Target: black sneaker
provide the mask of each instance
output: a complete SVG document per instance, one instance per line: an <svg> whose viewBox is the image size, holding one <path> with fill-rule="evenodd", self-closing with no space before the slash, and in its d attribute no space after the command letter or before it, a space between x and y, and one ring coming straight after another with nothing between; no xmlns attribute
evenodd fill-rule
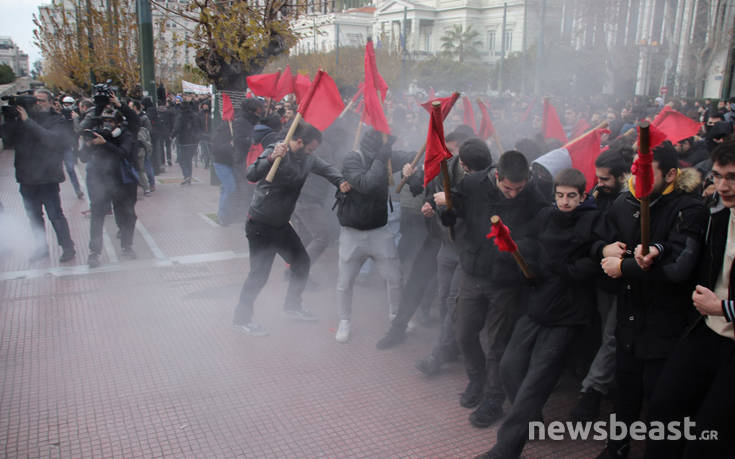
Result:
<svg viewBox="0 0 735 459"><path fill-rule="evenodd" d="M475 411L469 416L469 420L472 425L479 428L485 428L490 426L493 424L503 416L502 406L496 402L491 400L483 400Z"/></svg>
<svg viewBox="0 0 735 459"><path fill-rule="evenodd" d="M64 249L62 254L59 260L60 263L64 263L70 261L75 257L76 253L75 249L72 247L73 248Z"/></svg>
<svg viewBox="0 0 735 459"><path fill-rule="evenodd" d="M599 415L601 399L603 394L593 389L589 389L587 392L583 392L579 398L577 403L571 411L570 415L572 422L584 422L593 421L597 419Z"/></svg>
<svg viewBox="0 0 735 459"><path fill-rule="evenodd" d="M432 354L422 359L420 359L415 363L415 367L420 371L426 376L429 377L437 375L440 371L441 367L441 363L437 357Z"/></svg>
<svg viewBox="0 0 735 459"><path fill-rule="evenodd" d="M246 324L234 324L233 327L236 330L242 332L251 336L261 337L268 336L267 330L260 325L254 322L250 322Z"/></svg>
<svg viewBox="0 0 735 459"><path fill-rule="evenodd" d="M405 332L396 328L391 327L386 335L377 342L376 347L381 350L390 348L402 343L405 339Z"/></svg>
<svg viewBox="0 0 735 459"><path fill-rule="evenodd" d="M99 254L93 252L91 253L90 253L88 258L88 262L87 262L90 269L96 268L100 266Z"/></svg>
<svg viewBox="0 0 735 459"><path fill-rule="evenodd" d="M467 408L473 408L479 404L482 398L484 385L484 381L476 379L470 379L464 391L461 395L460 400L460 406Z"/></svg>
<svg viewBox="0 0 735 459"><path fill-rule="evenodd" d="M123 247L121 251L121 254L124 258L132 260L137 258L137 255L131 247Z"/></svg>

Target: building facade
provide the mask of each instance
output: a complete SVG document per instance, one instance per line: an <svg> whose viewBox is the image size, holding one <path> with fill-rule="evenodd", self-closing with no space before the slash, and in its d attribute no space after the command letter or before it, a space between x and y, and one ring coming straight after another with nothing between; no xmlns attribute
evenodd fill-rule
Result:
<svg viewBox="0 0 735 459"><path fill-rule="evenodd" d="M0 36L0 64L8 65L13 71L16 77L20 77L29 75L29 59L28 54L24 53L13 41L10 37L4 36Z"/></svg>

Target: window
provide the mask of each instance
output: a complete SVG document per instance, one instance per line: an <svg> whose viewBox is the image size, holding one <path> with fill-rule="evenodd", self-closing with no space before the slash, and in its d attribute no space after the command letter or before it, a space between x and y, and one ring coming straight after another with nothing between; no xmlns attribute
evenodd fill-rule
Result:
<svg viewBox="0 0 735 459"><path fill-rule="evenodd" d="M512 46L512 31L506 30L505 33L505 52L509 52L511 50Z"/></svg>
<svg viewBox="0 0 735 459"><path fill-rule="evenodd" d="M495 30L491 30L487 32L487 44L488 50L491 54L495 51L496 47L496 32Z"/></svg>
<svg viewBox="0 0 735 459"><path fill-rule="evenodd" d="M425 32L424 35L424 49L426 52L430 52L431 51L430 47L430 43L431 35L429 32Z"/></svg>

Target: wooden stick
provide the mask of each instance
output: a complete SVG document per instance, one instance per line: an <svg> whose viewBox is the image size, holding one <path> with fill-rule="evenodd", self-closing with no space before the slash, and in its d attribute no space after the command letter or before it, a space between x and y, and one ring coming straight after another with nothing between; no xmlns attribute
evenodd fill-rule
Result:
<svg viewBox="0 0 735 459"><path fill-rule="evenodd" d="M349 110L352 106L354 102L354 99L351 99L347 105L337 118L340 119L344 117L344 116Z"/></svg>
<svg viewBox="0 0 735 459"><path fill-rule="evenodd" d="M357 151L357 150L359 146L360 137L362 129L363 124L362 121L359 121L358 126L353 143L353 151Z"/></svg>
<svg viewBox="0 0 735 459"><path fill-rule="evenodd" d="M534 276L529 267L527 263L523 257L520 253L518 249L517 249L511 253L513 257L527 279L532 279ZM493 215L490 220L492 225L494 226L502 223L500 217L497 215Z"/></svg>
<svg viewBox="0 0 735 459"><path fill-rule="evenodd" d="M388 157L387 162L388 177L389 181L389 186L393 186L394 184L392 162L390 157ZM383 133L382 134L382 142L384 146L388 142L388 138L387 134Z"/></svg>
<svg viewBox="0 0 735 459"><path fill-rule="evenodd" d="M297 112L295 117L283 142L288 146L298 125L302 118L302 114ZM273 182L276 173L282 160L282 157L276 157L265 179L269 183Z"/></svg>
<svg viewBox="0 0 735 459"><path fill-rule="evenodd" d="M445 198L445 206L447 210L452 210L453 206L451 198L451 182L446 159L443 159L440 163L441 170L443 187ZM455 237L454 230L454 226L449 226L448 228L450 241L454 243Z"/></svg>
<svg viewBox="0 0 735 459"><path fill-rule="evenodd" d="M571 141L567 142L563 147L566 148L578 142L593 130L599 129L603 129L607 128L609 124L607 120L602 122L599 125L592 129L584 133Z"/></svg>
<svg viewBox="0 0 735 459"><path fill-rule="evenodd" d="M642 255L646 256L649 252L650 238L650 196L640 197L640 213L641 237ZM638 126L640 127L639 146L639 155L650 155L650 122L644 121Z"/></svg>
<svg viewBox="0 0 735 459"><path fill-rule="evenodd" d="M427 145L426 140L423 145L417 152L410 164L412 168L415 168L419 161L421 157L424 153ZM409 177L403 177L399 183L396 189L396 193L400 193L400 192L405 185L409 179ZM455 101L459 99L459 94ZM453 106L454 104L450 107L450 111Z"/></svg>
<svg viewBox="0 0 735 459"><path fill-rule="evenodd" d="M492 137L496 144L497 144L499 151L499 155L501 155L503 154L505 150L503 148L501 143L500 142L496 132L493 132L493 133Z"/></svg>

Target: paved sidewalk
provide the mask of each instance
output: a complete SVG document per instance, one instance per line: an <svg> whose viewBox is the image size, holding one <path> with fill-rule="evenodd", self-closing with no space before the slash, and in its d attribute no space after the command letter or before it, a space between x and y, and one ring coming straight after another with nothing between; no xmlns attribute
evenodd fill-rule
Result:
<svg viewBox="0 0 735 459"><path fill-rule="evenodd" d="M412 365L429 351L438 330L419 327L402 346L384 352L374 346L387 328L387 308L380 285L358 285L355 292L354 335L347 345L334 342L337 314L333 281L336 277L336 250L330 248L315 268L320 288L305 294L305 304L321 317L316 324L293 323L279 317L285 291L283 261L276 261L270 281L256 305L256 318L271 332L268 338L252 338L231 329L232 311L248 268L247 245L241 225L219 227L204 214L216 212L219 189L209 185L209 170L194 168L199 182L184 188L175 183L181 169L170 166L154 194L137 203L139 221L133 245L140 259L122 262L113 217L106 219L103 266L91 272L86 266L89 220L80 213L88 207L87 200L77 200L68 181L62 184L62 201L79 254L73 262L61 267L57 262L60 252L49 224L47 234L52 251L50 260L29 264L28 225L14 178L11 151L0 152L0 199L10 220L3 220L2 238L11 248L0 254L0 456L7 457L425 457L470 457L488 450L494 441L497 428L478 430L466 421L470 412L458 405L458 396L466 382L461 364L455 364L439 377L428 381ZM528 444L523 457L592 457L602 448L601 442L537 442ZM564 419L576 397L574 383L568 380L546 405L545 421Z"/></svg>

